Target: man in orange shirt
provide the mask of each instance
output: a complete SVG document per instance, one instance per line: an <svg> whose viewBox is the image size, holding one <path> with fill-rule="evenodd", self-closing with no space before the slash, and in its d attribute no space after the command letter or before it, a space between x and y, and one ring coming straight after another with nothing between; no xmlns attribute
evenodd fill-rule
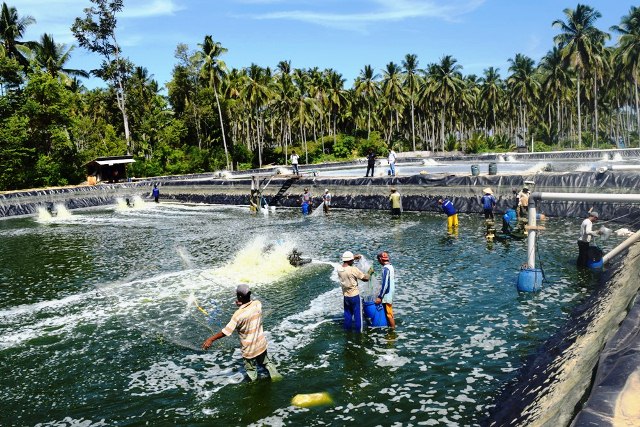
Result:
<svg viewBox="0 0 640 427"><path fill-rule="evenodd" d="M240 341L245 368L250 380L255 381L258 375L257 368L259 366L266 368L269 373L272 380L278 380L282 378L275 366L268 356L267 351L267 341L263 331L262 318L262 306L259 300L251 300L251 292L249 286L245 284L240 284L236 290L236 304L238 308L227 325L221 331L205 340L201 347L206 351L216 340L232 334L234 330L237 330Z"/></svg>

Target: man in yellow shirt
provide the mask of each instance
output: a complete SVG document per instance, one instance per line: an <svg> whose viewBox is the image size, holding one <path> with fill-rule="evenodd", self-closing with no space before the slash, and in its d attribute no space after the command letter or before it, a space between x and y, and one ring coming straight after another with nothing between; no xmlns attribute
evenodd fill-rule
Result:
<svg viewBox="0 0 640 427"><path fill-rule="evenodd" d="M232 334L234 330L237 330L240 341L245 368L250 380L255 381L258 375L257 368L259 366L266 368L269 373L272 380L279 380L281 377L272 361L269 358L267 352L267 341L263 331L262 318L262 306L259 300L251 300L251 292L249 286L245 284L240 284L236 290L236 304L238 308L227 325L221 331L205 340L201 347L206 351L216 340Z"/></svg>
<svg viewBox="0 0 640 427"><path fill-rule="evenodd" d="M391 187L391 193L389 197L389 200L391 204L392 212L391 212L393 216L400 216L402 208L401 200L401 196L400 195L397 191L395 187Z"/></svg>

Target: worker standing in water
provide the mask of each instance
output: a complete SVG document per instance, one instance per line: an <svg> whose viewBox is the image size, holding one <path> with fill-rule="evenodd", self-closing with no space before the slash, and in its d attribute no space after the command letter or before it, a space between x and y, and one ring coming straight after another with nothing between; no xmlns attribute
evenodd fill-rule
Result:
<svg viewBox="0 0 640 427"><path fill-rule="evenodd" d="M456 210L452 202L446 198L438 200L438 204L447 216L448 223L448 230L457 229L459 224L458 219L458 215Z"/></svg>
<svg viewBox="0 0 640 427"><path fill-rule="evenodd" d="M312 196L308 189L309 188L304 188L304 191L302 195L300 200L301 202L301 208L303 215L307 215L311 213L312 205Z"/></svg>
<svg viewBox="0 0 640 427"><path fill-rule="evenodd" d="M324 213L328 215L332 197L329 191L329 189L325 189L325 191L322 197L323 201L323 209Z"/></svg>
<svg viewBox="0 0 640 427"><path fill-rule="evenodd" d="M236 304L238 308L227 325L221 331L205 340L201 348L207 350L216 340L232 334L234 330L238 332L245 369L250 380L255 381L258 376L257 366L263 367L269 372L272 382L282 378L267 353L267 341L263 330L262 313L262 303L258 300L251 300L251 292L249 286L245 284L239 284L236 289Z"/></svg>
<svg viewBox="0 0 640 427"><path fill-rule="evenodd" d="M395 323L392 306L393 296L395 292L395 271L393 266L391 265L389 255L387 252L382 252L377 255L377 260L382 266L381 289L375 301L375 304L383 304L385 315L390 328L395 328Z"/></svg>
<svg viewBox="0 0 640 427"><path fill-rule="evenodd" d="M152 196L154 197L155 203L159 203L159 199L160 191L156 182L152 191Z"/></svg>
<svg viewBox="0 0 640 427"><path fill-rule="evenodd" d="M522 191L517 195L518 203L517 213L518 215L518 219L528 219L529 190L528 187L523 187Z"/></svg>
<svg viewBox="0 0 640 427"><path fill-rule="evenodd" d="M488 187L482 190L484 194L481 199L481 204L482 202L485 220L494 220L494 215L493 211L497 203L496 199L492 192L491 188Z"/></svg>
<svg viewBox="0 0 640 427"><path fill-rule="evenodd" d="M401 197L399 193L397 191L395 187L390 188L391 193L389 199L391 206L391 212L392 216L399 217L401 214L402 208Z"/></svg>
<svg viewBox="0 0 640 427"><path fill-rule="evenodd" d="M592 231L592 226L598 219L598 213L594 211L591 211L588 217L581 223L580 234L578 241L579 255L578 254L577 265L579 267L587 267L589 255L589 249L591 238L599 235L599 232Z"/></svg>
<svg viewBox="0 0 640 427"><path fill-rule="evenodd" d="M344 329L351 330L354 325L357 332L363 332L362 311L362 306L358 286L358 280L364 281L368 281L373 268L370 268L368 273L364 273L353 265L355 259L360 259L362 255L355 255L349 251L345 251L342 256L342 265L336 270L341 284L343 295L344 321Z"/></svg>

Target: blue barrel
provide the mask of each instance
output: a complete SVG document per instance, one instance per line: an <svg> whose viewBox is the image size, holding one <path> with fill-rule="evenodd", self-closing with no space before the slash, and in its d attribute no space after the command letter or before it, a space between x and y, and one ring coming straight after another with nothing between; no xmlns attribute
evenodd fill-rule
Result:
<svg viewBox="0 0 640 427"><path fill-rule="evenodd" d="M587 267L594 270L602 270L603 266L603 251L599 247L595 246L589 246L588 252Z"/></svg>
<svg viewBox="0 0 640 427"><path fill-rule="evenodd" d="M587 266L589 269L596 270L602 270L603 268L603 259L599 259L601 260L588 260L587 262Z"/></svg>
<svg viewBox="0 0 640 427"><path fill-rule="evenodd" d="M480 170L478 165L473 165L472 164L471 169L472 176L478 176L480 174Z"/></svg>
<svg viewBox="0 0 640 427"><path fill-rule="evenodd" d="M384 327L388 326L387 320L384 308L381 303L377 305L372 301L364 301L363 304L364 315L369 325L373 327Z"/></svg>
<svg viewBox="0 0 640 427"><path fill-rule="evenodd" d="M497 173L497 164L493 162L491 163L489 163L488 172L489 175L496 175Z"/></svg>
<svg viewBox="0 0 640 427"><path fill-rule="evenodd" d="M519 272L516 284L518 291L527 292L536 292L541 290L542 288L543 277L542 270L538 268L524 268Z"/></svg>

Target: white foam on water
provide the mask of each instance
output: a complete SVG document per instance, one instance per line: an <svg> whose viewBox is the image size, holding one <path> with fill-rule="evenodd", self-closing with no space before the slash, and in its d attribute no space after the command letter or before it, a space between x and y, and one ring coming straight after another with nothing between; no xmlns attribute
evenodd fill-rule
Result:
<svg viewBox="0 0 640 427"><path fill-rule="evenodd" d="M58 421L51 421L43 423L39 423L35 424L35 427L47 426L52 427L98 427L109 426L110 424L103 419L98 421L88 420L84 418L76 419L68 416L63 419Z"/></svg>
<svg viewBox="0 0 640 427"><path fill-rule="evenodd" d="M623 159L620 153L614 153L611 159L612 162L618 162L623 161Z"/></svg>
<svg viewBox="0 0 640 427"><path fill-rule="evenodd" d="M294 242L286 240L272 244L269 248L269 243L264 236L258 236L247 244L244 248L240 250L230 262L218 268L206 272L203 274L224 279L236 283L249 283L253 286L268 283L272 283L281 279L296 269L288 260L288 256L295 247Z"/></svg>
<svg viewBox="0 0 640 427"><path fill-rule="evenodd" d="M200 356L200 362L205 365L203 372L189 367L194 361L182 361L187 363L179 363L169 360L155 363L148 368L131 374L129 383L125 391L129 392L134 396L148 396L160 394L168 391L178 389L193 392L199 400L208 400L218 391L226 385L237 384L244 380L244 375L238 371L234 372L233 367L217 365L213 360L218 359L229 359L220 352L213 351Z"/></svg>

